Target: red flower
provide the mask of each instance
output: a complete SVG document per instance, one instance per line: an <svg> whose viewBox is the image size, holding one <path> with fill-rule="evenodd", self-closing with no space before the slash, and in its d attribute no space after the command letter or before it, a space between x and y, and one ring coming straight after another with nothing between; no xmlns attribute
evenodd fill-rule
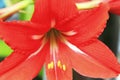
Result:
<svg viewBox="0 0 120 80"><path fill-rule="evenodd" d="M0 22L0 34L1 38L7 42L11 47L14 51L10 56L0 63L0 80L31 80L36 76L43 65L45 62L47 76L48 80L72 80L72 68L74 69L81 74L86 76L104 78L114 77L118 75L120 72L120 65L110 49L97 39L100 34L103 30L105 26L106 22L108 18L108 13L109 8L106 4L102 4L98 7L93 9L87 10L78 11L73 0L36 0L35 11L32 18L30 22L16 22L18 21L10 22Z"/></svg>

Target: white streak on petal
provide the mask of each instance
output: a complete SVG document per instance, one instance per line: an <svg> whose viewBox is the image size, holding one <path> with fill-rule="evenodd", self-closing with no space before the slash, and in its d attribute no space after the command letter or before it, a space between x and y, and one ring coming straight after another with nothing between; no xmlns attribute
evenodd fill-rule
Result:
<svg viewBox="0 0 120 80"><path fill-rule="evenodd" d="M36 55L42 50L43 46L40 46L40 48L29 56L27 59L28 59Z"/></svg>
<svg viewBox="0 0 120 80"><path fill-rule="evenodd" d="M77 53L83 54L86 55L88 54L86 54L81 50L74 45L67 41L64 43L71 49Z"/></svg>
<svg viewBox="0 0 120 80"><path fill-rule="evenodd" d="M51 21L51 28L54 28L56 23L54 19Z"/></svg>
<svg viewBox="0 0 120 80"><path fill-rule="evenodd" d="M74 31L69 31L67 32L61 32L65 35L68 36L72 36L78 33Z"/></svg>
<svg viewBox="0 0 120 80"><path fill-rule="evenodd" d="M43 36L44 35L32 35L32 39L37 40L41 39Z"/></svg>
<svg viewBox="0 0 120 80"><path fill-rule="evenodd" d="M43 48L46 43L46 41L47 40L43 39L41 46L34 52L28 57L28 59L38 54L39 52L40 54L40 52Z"/></svg>

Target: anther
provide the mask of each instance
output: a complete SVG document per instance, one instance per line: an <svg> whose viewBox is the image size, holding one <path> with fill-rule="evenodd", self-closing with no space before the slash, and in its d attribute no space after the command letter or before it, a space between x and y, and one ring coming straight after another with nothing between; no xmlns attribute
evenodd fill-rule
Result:
<svg viewBox="0 0 120 80"><path fill-rule="evenodd" d="M49 63L48 64L48 69L53 69L54 68L54 64L53 61Z"/></svg>
<svg viewBox="0 0 120 80"><path fill-rule="evenodd" d="M62 68L65 72L66 70L66 65L63 65Z"/></svg>
<svg viewBox="0 0 120 80"><path fill-rule="evenodd" d="M54 68L54 64L52 60L51 65L51 69L53 69Z"/></svg>
<svg viewBox="0 0 120 80"><path fill-rule="evenodd" d="M60 60L57 62L57 65L61 70L62 66L61 61Z"/></svg>
<svg viewBox="0 0 120 80"><path fill-rule="evenodd" d="M51 65L49 63L48 65L48 69L51 69Z"/></svg>
<svg viewBox="0 0 120 80"><path fill-rule="evenodd" d="M59 59L57 63L58 68L59 68L64 71L66 71L66 65L61 63L61 61Z"/></svg>

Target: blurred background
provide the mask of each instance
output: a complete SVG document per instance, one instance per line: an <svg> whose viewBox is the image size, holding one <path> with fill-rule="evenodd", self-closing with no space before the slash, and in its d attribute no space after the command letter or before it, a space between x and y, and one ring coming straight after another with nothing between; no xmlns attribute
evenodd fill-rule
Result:
<svg viewBox="0 0 120 80"><path fill-rule="evenodd" d="M120 16L114 15L115 14L110 14L110 17L108 21L107 26L103 33L100 37L99 39L105 43L115 54L118 58L120 62ZM29 20L31 17L34 10L34 3L30 3L29 5L21 10L14 14L10 17L6 19L7 21L16 20ZM11 48L4 42L1 39L0 42L0 61L1 61L12 52ZM112 79L96 79L83 76L79 74L73 70L73 80L120 80L120 77L119 77ZM17 3L18 2L22 0L0 0L0 7L1 9L7 7L11 6L12 5ZM42 70L39 75L35 78L32 80L45 80L44 70ZM33 0L29 0L31 1Z"/></svg>

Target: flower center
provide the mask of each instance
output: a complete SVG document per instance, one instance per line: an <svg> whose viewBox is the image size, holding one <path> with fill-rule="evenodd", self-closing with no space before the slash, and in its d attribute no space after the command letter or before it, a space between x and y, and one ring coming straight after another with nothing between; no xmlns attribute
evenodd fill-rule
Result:
<svg viewBox="0 0 120 80"><path fill-rule="evenodd" d="M45 34L47 38L54 37L58 38L61 33L61 32L55 29L56 28L52 28Z"/></svg>
<svg viewBox="0 0 120 80"><path fill-rule="evenodd" d="M47 65L47 68L50 70L54 69L56 71L58 69L63 70L61 71L66 71L67 67L66 68L66 64L63 64L60 59L59 56L59 49L58 45L59 41L64 41L65 38L64 37L62 33L62 32L59 31L54 28L50 28L52 29L48 32L47 32L45 36L46 36L47 40L51 41L50 42L50 61ZM56 74L57 76L57 73Z"/></svg>
<svg viewBox="0 0 120 80"><path fill-rule="evenodd" d="M45 34L46 39L50 41L50 53L53 54L58 52L58 46L57 42L61 34L60 31L57 30L53 28L51 28L51 30Z"/></svg>

